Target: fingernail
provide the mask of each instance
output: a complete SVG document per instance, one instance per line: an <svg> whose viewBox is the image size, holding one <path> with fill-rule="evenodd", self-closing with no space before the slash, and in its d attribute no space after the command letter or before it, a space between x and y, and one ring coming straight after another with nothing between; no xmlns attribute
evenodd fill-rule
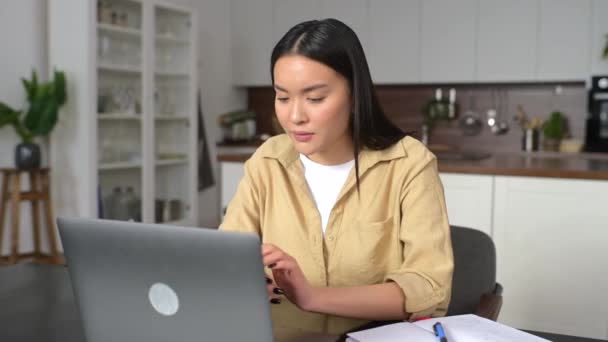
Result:
<svg viewBox="0 0 608 342"><path fill-rule="evenodd" d="M282 301L278 298L272 298L271 300L270 298L270 303L275 304L280 304L281 302Z"/></svg>
<svg viewBox="0 0 608 342"><path fill-rule="evenodd" d="M273 291L273 293L280 295L283 295L285 293L283 289L279 288L274 288Z"/></svg>
<svg viewBox="0 0 608 342"><path fill-rule="evenodd" d="M266 280L267 284L271 284L272 282L273 281L269 278L266 278Z"/></svg>
<svg viewBox="0 0 608 342"><path fill-rule="evenodd" d="M276 263L271 263L273 264L270 264L266 267L271 268L272 268L276 266Z"/></svg>

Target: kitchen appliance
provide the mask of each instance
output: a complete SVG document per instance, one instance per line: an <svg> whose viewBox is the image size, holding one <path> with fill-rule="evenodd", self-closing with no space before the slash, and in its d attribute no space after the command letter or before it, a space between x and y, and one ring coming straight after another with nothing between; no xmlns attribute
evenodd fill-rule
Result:
<svg viewBox="0 0 608 342"><path fill-rule="evenodd" d="M602 76L593 76L591 79L591 84L588 95L588 115L586 125L585 151L590 152L608 152L608 75Z"/></svg>
<svg viewBox="0 0 608 342"><path fill-rule="evenodd" d="M251 111L240 110L238 111L234 111L223 114L218 117L218 123L221 127L222 131L222 139L224 143L238 143L250 141L256 136L256 114Z"/></svg>

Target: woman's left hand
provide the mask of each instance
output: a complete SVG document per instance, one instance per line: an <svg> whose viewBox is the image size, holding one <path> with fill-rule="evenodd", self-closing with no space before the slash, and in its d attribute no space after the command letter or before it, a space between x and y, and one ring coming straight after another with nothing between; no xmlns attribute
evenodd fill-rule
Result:
<svg viewBox="0 0 608 342"><path fill-rule="evenodd" d="M312 302L314 289L310 285L295 259L276 246L271 244L262 244L262 255L264 265L272 270L275 285L283 291L286 298L302 310L307 310Z"/></svg>

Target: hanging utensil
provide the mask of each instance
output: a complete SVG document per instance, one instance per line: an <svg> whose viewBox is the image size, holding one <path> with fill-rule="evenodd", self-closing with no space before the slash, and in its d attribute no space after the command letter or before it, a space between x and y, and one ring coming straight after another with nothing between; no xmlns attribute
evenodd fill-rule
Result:
<svg viewBox="0 0 608 342"><path fill-rule="evenodd" d="M483 127L483 123L480 117L474 108L475 108L474 98L472 92L473 91L469 91L469 106L468 110L464 113L459 121L459 126L462 131L464 135L471 136L478 135L481 131Z"/></svg>
<svg viewBox="0 0 608 342"><path fill-rule="evenodd" d="M509 124L506 119L508 110L508 93L504 90L499 91L499 106L498 121L496 125L497 129L493 134L501 135L506 134L509 130Z"/></svg>

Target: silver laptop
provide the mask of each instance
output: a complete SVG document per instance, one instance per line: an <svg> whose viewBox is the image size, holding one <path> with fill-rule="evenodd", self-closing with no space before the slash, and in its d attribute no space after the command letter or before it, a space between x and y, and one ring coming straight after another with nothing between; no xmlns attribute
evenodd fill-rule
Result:
<svg viewBox="0 0 608 342"><path fill-rule="evenodd" d="M83 322L87 342L100 342L211 341L216 342L255 341L273 341L269 306L263 270L259 238L253 234L218 231L214 229L194 228L92 219L58 218L58 225L69 273Z"/></svg>

